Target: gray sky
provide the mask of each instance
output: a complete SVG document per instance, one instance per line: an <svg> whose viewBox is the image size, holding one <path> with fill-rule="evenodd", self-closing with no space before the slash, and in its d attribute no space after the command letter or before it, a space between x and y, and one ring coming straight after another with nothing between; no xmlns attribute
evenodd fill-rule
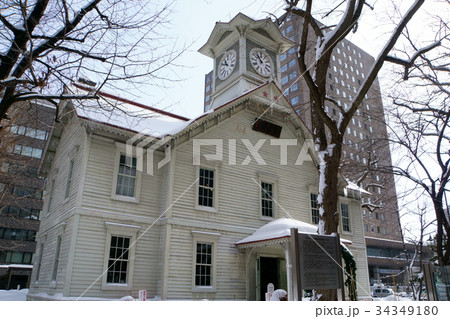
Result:
<svg viewBox="0 0 450 319"><path fill-rule="evenodd" d="M211 0L179 0L174 7L174 11L171 17L171 27L167 31L167 36L176 40L178 47L191 44L190 50L177 62L185 67L175 69L176 77L182 81L175 83L169 83L167 88L153 88L146 92L152 92L151 96L140 94L138 100L146 104L154 105L155 101L159 101L158 107L165 108L183 116L192 117L203 112L203 97L204 75L212 70L213 64L211 59L196 52L207 40L209 35L217 21L229 22L239 11L255 19L262 19L268 17L268 12L280 16L284 11L284 0L229 0L225 1ZM375 11L371 10L366 6L357 32L346 37L372 55L376 56L382 47L385 39L393 27L391 19L395 15L395 11L389 6L390 0L374 0L370 3L375 6ZM401 12L405 12L407 8L414 1L410 0L396 1L401 7ZM424 17L417 17L413 24L423 31ZM331 7L342 1L326 1L327 5ZM327 9L316 8L316 11L324 11ZM321 5L325 5L323 1L315 1Z"/></svg>

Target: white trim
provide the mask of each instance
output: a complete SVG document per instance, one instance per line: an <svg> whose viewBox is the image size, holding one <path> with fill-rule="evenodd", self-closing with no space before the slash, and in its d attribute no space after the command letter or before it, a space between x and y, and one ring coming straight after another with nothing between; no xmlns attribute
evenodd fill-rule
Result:
<svg viewBox="0 0 450 319"><path fill-rule="evenodd" d="M353 234L353 226L351 215L351 206L349 201L347 200L342 200L342 199L338 201L339 205L340 221L340 228L343 234ZM348 213L348 215L347 220L348 218L348 223L350 230L348 231L343 229L343 224L342 205L347 205Z"/></svg>
<svg viewBox="0 0 450 319"><path fill-rule="evenodd" d="M102 277L101 290L130 290L133 286L134 272L135 250L136 246L135 241L136 241L137 233L141 227L140 226L110 222L105 222L106 232L105 247L105 251L103 267L104 274ZM107 283L108 265L109 256L111 241L112 236L126 237L130 237L129 253L127 275L127 284Z"/></svg>
<svg viewBox="0 0 450 319"><path fill-rule="evenodd" d="M267 220L270 221L276 219L277 215L276 203L278 200L278 182L276 177L275 180L272 174L262 174L258 172L257 174L258 176L258 185L257 189L259 193L258 194L259 207L258 211L258 215L259 219L263 220ZM262 190L263 192L262 185L261 185L263 182L267 184L271 184L272 186L272 216L263 216L262 213Z"/></svg>
<svg viewBox="0 0 450 319"><path fill-rule="evenodd" d="M192 292L216 292L217 284L217 252L218 240L221 234L217 233L211 233L199 231L192 230L191 233L193 237L193 245L192 252L193 250L192 263ZM197 244L199 243L212 244L212 254L211 265L212 269L211 274L211 286L195 286L196 272L196 264Z"/></svg>
<svg viewBox="0 0 450 319"><path fill-rule="evenodd" d="M218 199L219 201L219 180L220 182L219 173L219 165L215 166L205 165L198 165L194 166L196 177L197 182L195 186L195 209L198 210L214 213L217 213L219 210ZM211 207L207 206L203 206L198 204L199 194L200 169L210 170L214 172L213 187L213 206Z"/></svg>
<svg viewBox="0 0 450 319"><path fill-rule="evenodd" d="M117 142L115 143L116 147L115 162L113 177L111 193L111 199L121 201L132 203L139 203L141 188L142 172L138 168L143 166L143 160L142 156L137 155L133 154L137 161L137 165L135 182L134 189L134 196L130 197L116 194L119 167L120 163L120 154L126 155L126 145Z"/></svg>

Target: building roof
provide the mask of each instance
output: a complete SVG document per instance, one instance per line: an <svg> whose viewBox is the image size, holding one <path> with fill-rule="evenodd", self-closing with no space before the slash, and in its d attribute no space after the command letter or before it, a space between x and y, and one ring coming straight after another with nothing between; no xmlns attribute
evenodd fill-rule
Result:
<svg viewBox="0 0 450 319"><path fill-rule="evenodd" d="M189 119L173 113L148 106L101 91L95 92L94 88L75 83L72 87L69 88L70 93L76 97L77 95L84 96L90 92L98 94L98 98L88 99L73 99L72 104L75 112L78 117L84 119L137 133L143 132L147 135L159 138L167 134L168 131L175 130L179 127L184 127Z"/></svg>
<svg viewBox="0 0 450 319"><path fill-rule="evenodd" d="M247 32L252 29L256 32L264 32L266 37L274 42L275 39L281 50L283 52L295 45L295 42L283 36L280 31L270 18L255 20L239 12L230 22L217 22L207 41L198 51L203 54L212 58L214 58L214 54L210 49L215 47L219 43L228 35L240 28L246 27Z"/></svg>

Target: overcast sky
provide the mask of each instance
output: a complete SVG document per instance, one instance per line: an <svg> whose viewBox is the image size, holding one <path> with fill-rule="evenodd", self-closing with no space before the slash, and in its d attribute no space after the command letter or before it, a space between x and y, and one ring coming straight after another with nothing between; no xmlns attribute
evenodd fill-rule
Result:
<svg viewBox="0 0 450 319"><path fill-rule="evenodd" d="M168 109L178 114L189 117L195 116L203 112L203 97L204 75L212 70L213 62L211 58L204 56L197 51L207 40L216 22L229 22L239 11L255 19L262 19L268 17L268 12L280 16L284 11L284 0L229 0L225 1L211 0L180 0L175 3L171 17L171 25L167 32L168 37L175 39L179 47L185 44L191 44L190 48L177 63L186 67L174 69L177 75L171 75L181 80L177 83L170 83L168 88L153 88L147 91L152 94L139 94L138 100L149 105L155 105L156 100L161 108ZM393 26L389 19L396 14L394 10L386 4L390 0L374 0L370 2L375 6L376 10L372 11L366 6L364 10L364 19L362 19L357 33L350 34L347 38L375 57L380 50L383 44L382 40L388 35ZM403 13L413 0L396 1L401 7ZM322 5L326 4L331 6L341 1L315 1ZM424 25L423 18L418 17L415 22L415 26ZM322 9L316 7L316 11Z"/></svg>

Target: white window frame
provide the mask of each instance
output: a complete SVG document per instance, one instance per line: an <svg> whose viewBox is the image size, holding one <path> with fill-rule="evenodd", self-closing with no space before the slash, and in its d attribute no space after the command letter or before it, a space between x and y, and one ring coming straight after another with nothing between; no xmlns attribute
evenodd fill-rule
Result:
<svg viewBox="0 0 450 319"><path fill-rule="evenodd" d="M318 208L313 208L312 205L312 201L311 196L314 195L316 196L316 201L318 204L318 192L310 192L309 195L309 199L308 197L310 209L310 219L312 224L314 225L318 225L318 223L316 224L313 220L313 213L312 215L313 209L316 209L318 211L318 215L319 221L320 223L320 212Z"/></svg>
<svg viewBox="0 0 450 319"><path fill-rule="evenodd" d="M141 228L140 226L124 224L120 224L112 222L105 222L106 231L105 246L105 251L103 267L103 272L101 288L103 290L127 290L132 289L133 285L134 271L134 264L136 256L136 251L135 253L136 246L135 242L137 237L138 232ZM123 284L117 283L107 283L108 264L111 245L111 240L112 236L125 237L130 237L129 259L127 267L127 283Z"/></svg>
<svg viewBox="0 0 450 319"><path fill-rule="evenodd" d="M195 209L198 210L216 213L218 212L219 186L219 168L216 166L202 165L194 166L196 173L196 179L197 181L195 189ZM198 203L199 191L200 173L200 169L204 169L209 170L214 172L213 199L213 207L199 205Z"/></svg>
<svg viewBox="0 0 450 319"><path fill-rule="evenodd" d="M70 194L71 187L73 182L73 175L74 163L75 163L74 159L70 159L69 163L67 179L66 184L65 193L64 198L67 199L69 198Z"/></svg>
<svg viewBox="0 0 450 319"><path fill-rule="evenodd" d="M39 278L41 274L42 264L44 249L44 244L42 241L39 245L39 255L38 260L36 264L37 268L36 266L35 282L35 286L38 286L39 282Z"/></svg>
<svg viewBox="0 0 450 319"><path fill-rule="evenodd" d="M210 292L208 293L216 292L217 282L217 251L218 241L221 234L219 233L205 232L193 230L192 229L191 233L193 237L192 258L192 292ZM197 244L199 243L212 244L211 268L212 266L211 277L211 286L196 286L196 262Z"/></svg>
<svg viewBox="0 0 450 319"><path fill-rule="evenodd" d="M142 170L143 164L143 160L142 156L136 155L135 152L135 148L133 148L133 154L128 154L134 156L137 160L137 164L135 184L134 195L133 197L120 195L116 194L117 183L119 170L120 160L120 155L128 155L126 151L126 144L116 143L116 147L115 162L113 178L111 194L111 199L116 200L127 202L135 203L139 203L141 190Z"/></svg>
<svg viewBox="0 0 450 319"><path fill-rule="evenodd" d="M341 226L342 232L347 233L352 233L352 228L353 230L351 219L350 205L349 202L345 201L341 201L339 207L341 215ZM347 217L349 230L344 230L344 224L343 219L344 221L344 217L342 213L342 205L346 205L347 207L347 211L348 215Z"/></svg>
<svg viewBox="0 0 450 319"><path fill-rule="evenodd" d="M50 280L49 288L56 288L58 277L58 270L61 264L60 262L61 258L61 253L63 242L64 237L63 236L66 225L66 223L62 223L56 226L56 231L55 238L56 236L55 250L53 259L52 264L52 268Z"/></svg>
<svg viewBox="0 0 450 319"><path fill-rule="evenodd" d="M56 178L54 176L53 179L51 181L50 188L50 192L48 198L46 212L48 216L51 212L51 207L54 196L55 188L55 183Z"/></svg>

